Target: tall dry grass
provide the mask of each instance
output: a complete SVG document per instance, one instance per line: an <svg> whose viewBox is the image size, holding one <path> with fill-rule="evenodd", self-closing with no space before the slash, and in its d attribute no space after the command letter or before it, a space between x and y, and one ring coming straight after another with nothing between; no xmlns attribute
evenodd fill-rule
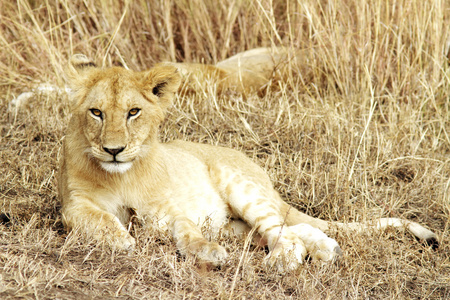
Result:
<svg viewBox="0 0 450 300"><path fill-rule="evenodd" d="M217 1L115 1L19 0L0 2L0 196L2 213L7 213L0 228L0 294L2 298L113 298L298 298L319 299L394 298L441 299L450 298L449 218L450 214L450 156L449 52L450 4L446 1L384 1L380 0L304 1L233 0ZM281 194L289 203L315 216L340 221L369 221L380 216L404 217L424 224L437 232L442 246L435 252L406 234L390 231L355 235L350 232L336 232L335 236L346 254L337 266L306 263L299 271L285 276L268 272L261 263L265 251L254 246L244 247L244 241L222 239L230 253L231 261L220 269L208 270L189 257L179 257L169 236L163 232L144 232L137 224L133 230L138 239L138 248L131 256L115 252L86 240L78 233L66 234L61 225L56 189L56 172L62 136L69 116L64 93L36 93L17 113L9 110L11 100L41 83L64 87L64 67L71 54L80 52L92 57L102 66L120 65L134 69L145 69L162 60L213 63L241 51L262 46L284 46L300 52L303 62L289 61L292 76L272 87L262 96L228 93L217 96L212 85L194 95L179 95L161 131L162 140L178 138L233 147L245 152L267 170Z"/></svg>

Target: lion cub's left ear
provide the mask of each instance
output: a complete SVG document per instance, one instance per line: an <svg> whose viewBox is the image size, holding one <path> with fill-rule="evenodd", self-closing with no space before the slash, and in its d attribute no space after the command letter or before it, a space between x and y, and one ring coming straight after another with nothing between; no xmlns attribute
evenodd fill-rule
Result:
<svg viewBox="0 0 450 300"><path fill-rule="evenodd" d="M147 71L140 73L140 75L143 75L141 82L146 93L150 93L158 97L160 105L164 108L167 108L172 102L175 93L178 89L181 81L181 77L176 67L168 65L159 65Z"/></svg>
<svg viewBox="0 0 450 300"><path fill-rule="evenodd" d="M67 77L69 86L72 88L76 87L85 76L84 76L87 72L87 71L91 70L97 66L86 56L82 54L75 54L70 58L66 72Z"/></svg>

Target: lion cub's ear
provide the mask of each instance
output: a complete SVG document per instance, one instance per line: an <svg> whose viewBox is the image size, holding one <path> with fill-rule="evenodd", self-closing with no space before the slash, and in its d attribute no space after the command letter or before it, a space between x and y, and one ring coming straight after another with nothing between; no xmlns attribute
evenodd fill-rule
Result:
<svg viewBox="0 0 450 300"><path fill-rule="evenodd" d="M164 108L167 108L172 102L175 93L178 89L181 81L181 77L176 67L168 65L159 65L147 71L140 73L140 75L143 75L141 81L143 85L145 91L154 95L158 97L160 105Z"/></svg>
<svg viewBox="0 0 450 300"><path fill-rule="evenodd" d="M86 56L82 54L74 54L71 58L69 62L70 65L75 71L79 71L84 69L92 67L96 67L96 65Z"/></svg>
<svg viewBox="0 0 450 300"><path fill-rule="evenodd" d="M74 54L69 61L68 68L66 72L67 77L69 82L68 82L70 86L76 85L76 84L80 79L84 78L83 74L84 74L89 70L93 68L96 68L96 65L86 56L82 54Z"/></svg>

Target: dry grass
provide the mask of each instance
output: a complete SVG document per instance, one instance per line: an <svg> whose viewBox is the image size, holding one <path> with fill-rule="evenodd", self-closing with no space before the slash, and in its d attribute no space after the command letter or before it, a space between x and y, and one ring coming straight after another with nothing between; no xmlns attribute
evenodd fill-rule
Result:
<svg viewBox="0 0 450 300"><path fill-rule="evenodd" d="M190 1L184 0L126 1L9 0L0 2L0 209L12 219L0 225L0 298L125 298L209 298L396 299L450 299L450 105L449 100L450 80L448 48L450 21L449 1L381 1L346 0L342 1L270 1L260 0ZM291 65L294 74L262 96L232 94L215 95L213 86L194 95L179 95L161 131L163 141L178 138L233 147L245 152L265 168L286 200L303 211L322 218L344 221L368 221L380 216L399 216L417 221L436 231L441 241L440 249L434 251L422 245L408 234L391 231L358 235L338 231L335 236L345 252L344 258L336 265L306 264L295 273L282 276L267 271L261 263L265 251L254 246L244 248L244 241L222 240L231 254L230 262L219 269L210 270L194 261L192 257L179 257L169 236L163 232L145 232L137 225L133 230L138 239L137 251L129 255L112 251L105 247L85 240L81 234L63 232L56 190L56 172L61 140L69 116L64 95L37 95L15 115L8 112L8 105L13 98L43 82L64 86L64 64L72 53L83 52L105 65L120 64L135 69L144 69L162 60L216 62L237 52L255 47L281 45L298 49L305 58L299 75L295 61Z"/></svg>

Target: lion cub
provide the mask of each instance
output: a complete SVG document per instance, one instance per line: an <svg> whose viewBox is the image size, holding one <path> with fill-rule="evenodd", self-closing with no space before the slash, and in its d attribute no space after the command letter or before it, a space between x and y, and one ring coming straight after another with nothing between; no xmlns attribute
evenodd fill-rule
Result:
<svg viewBox="0 0 450 300"><path fill-rule="evenodd" d="M175 66L161 65L148 71L136 72L117 67L102 69L98 68L83 55L75 55L70 61L68 75L72 92L71 97L72 115L64 142L60 171L59 190L62 203L63 221L68 229L78 227L96 239L105 241L113 247L130 250L135 246L135 239L130 235L125 226L129 220L129 207L142 217L157 220L158 224L171 232L179 250L196 256L201 260L218 264L226 260L227 252L222 246L205 238L199 228L208 221L214 231L229 229L238 233L253 227L266 243L270 251L266 262L282 271L296 269L308 253L314 259L329 261L341 256L341 250L336 241L330 238L323 232L329 229L329 222L311 217L298 211L284 202L274 189L268 177L262 169L241 153L231 149L181 141L162 143L158 142L158 128L180 84L180 76ZM376 226L405 226L419 238L429 240L436 239L435 234L415 223L399 219L380 219ZM332 223L339 227L349 227L361 230L366 226L355 223L347 224Z"/></svg>

